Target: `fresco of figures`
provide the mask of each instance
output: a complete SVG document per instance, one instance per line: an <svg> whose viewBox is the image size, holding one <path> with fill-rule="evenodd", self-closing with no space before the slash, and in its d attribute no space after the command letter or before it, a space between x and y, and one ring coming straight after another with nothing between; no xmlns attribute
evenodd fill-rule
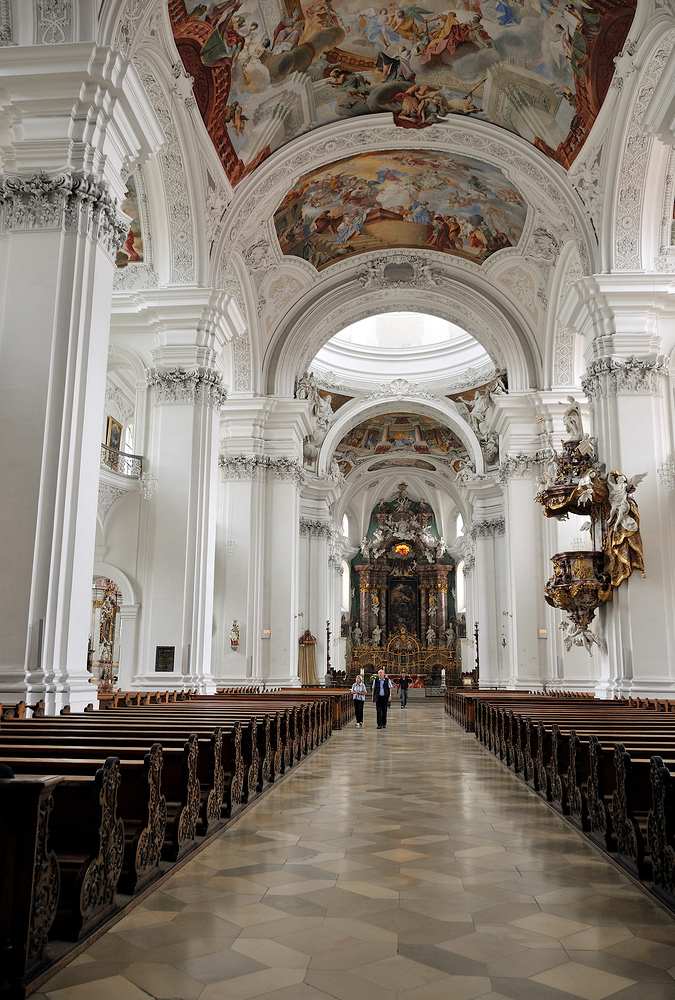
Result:
<svg viewBox="0 0 675 1000"><path fill-rule="evenodd" d="M425 455L453 461L466 457L467 453L462 441L446 426L424 415L405 413L391 413L374 417L352 428L337 445L334 456L343 474L347 475L359 460L376 456L386 456L391 461L401 456L407 456L411 467L435 467L415 457ZM380 468L379 461L372 468Z"/></svg>
<svg viewBox="0 0 675 1000"><path fill-rule="evenodd" d="M230 173L238 157L234 180L290 139L322 124L373 113L393 112L395 123L407 128L424 127L457 115L480 117L512 130L568 166L582 145L611 82L612 58L621 49L633 16L635 0L613 5L604 0L427 0L423 5L379 2L369 8L360 0L286 0L232 0L204 2L169 0L173 28L187 71L196 76L195 56L213 79L195 86L203 115L206 110L204 90L219 89L218 121L207 121L210 133L225 125L231 156L218 144ZM612 51L594 52L602 33Z"/></svg>
<svg viewBox="0 0 675 1000"><path fill-rule="evenodd" d="M124 267L131 263L143 263L144 259L143 243L137 192L135 179L132 175L127 179L125 197L121 205L121 211L131 218L130 227L122 247L117 251L116 260L117 267Z"/></svg>
<svg viewBox="0 0 675 1000"><path fill-rule="evenodd" d="M453 254L481 263L498 249L517 245L526 218L526 205L499 169L469 158L460 160L413 150L360 154L306 174L287 194L273 217L282 253L302 257L319 269L353 254L396 247L420 246Z"/></svg>

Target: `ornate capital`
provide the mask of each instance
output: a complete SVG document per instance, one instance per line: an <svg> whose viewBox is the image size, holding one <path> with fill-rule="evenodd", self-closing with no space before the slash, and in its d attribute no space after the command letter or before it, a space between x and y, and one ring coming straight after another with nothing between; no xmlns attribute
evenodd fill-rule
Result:
<svg viewBox="0 0 675 1000"><path fill-rule="evenodd" d="M316 519L312 519L300 517L299 525L300 535L303 536L330 538L332 534L332 528L329 523Z"/></svg>
<svg viewBox="0 0 675 1000"><path fill-rule="evenodd" d="M12 175L6 176L0 183L0 205L4 206L4 231L20 231L40 229L61 229L85 234L98 241L111 257L122 244L128 232L128 222L118 214L116 205L108 192L106 185L83 173L67 171L52 179L40 170L28 178Z"/></svg>
<svg viewBox="0 0 675 1000"><path fill-rule="evenodd" d="M274 474L274 479L279 482L294 482L299 489L304 483L304 475L300 464L295 460L287 457L275 458L263 455L220 455L219 460L219 465L222 470L222 476L225 481L263 481L266 470L271 469Z"/></svg>
<svg viewBox="0 0 675 1000"><path fill-rule="evenodd" d="M267 464L267 457L260 455L247 456L243 455L219 455L219 465L222 471L223 481L247 481L262 480Z"/></svg>
<svg viewBox="0 0 675 1000"><path fill-rule="evenodd" d="M286 457L269 458L268 463L274 474L274 480L278 482L293 482L299 488L304 485L304 474L301 465L297 460Z"/></svg>
<svg viewBox="0 0 675 1000"><path fill-rule="evenodd" d="M496 517L480 521L476 521L472 523L469 534L472 540L479 538L491 537L505 534L505 517L502 515Z"/></svg>
<svg viewBox="0 0 675 1000"><path fill-rule="evenodd" d="M153 388L155 405L176 404L184 404L203 405L219 411L226 398L226 391L222 384L222 375L213 369L197 366L186 369L178 367L172 368L153 368L145 370L149 387Z"/></svg>
<svg viewBox="0 0 675 1000"><path fill-rule="evenodd" d="M590 362L581 383L583 389L591 403L595 403L599 398L632 393L648 395L657 395L661 392L660 377L668 374L669 366L668 359L663 357L653 357L642 359L632 356L623 361L611 357L599 358Z"/></svg>
<svg viewBox="0 0 675 1000"><path fill-rule="evenodd" d="M552 450L547 449L531 455L521 452L507 455L501 463L499 469L499 480L503 485L512 478L526 478L537 474L552 461L555 461L556 456Z"/></svg>

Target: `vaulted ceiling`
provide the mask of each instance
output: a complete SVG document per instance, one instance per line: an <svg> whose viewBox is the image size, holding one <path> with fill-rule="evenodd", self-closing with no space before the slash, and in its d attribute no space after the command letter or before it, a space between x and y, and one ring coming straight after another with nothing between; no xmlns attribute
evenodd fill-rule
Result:
<svg viewBox="0 0 675 1000"><path fill-rule="evenodd" d="M455 116L486 120L518 134L564 167L569 167L585 142L604 100L614 71L613 59L621 49L634 15L636 0L425 0L424 5L390 3L365 9L359 0L224 0L167 0L176 43L187 72L194 78L198 107L232 184L236 184L275 151L303 133L339 121L376 114L389 114L401 129L424 129Z"/></svg>

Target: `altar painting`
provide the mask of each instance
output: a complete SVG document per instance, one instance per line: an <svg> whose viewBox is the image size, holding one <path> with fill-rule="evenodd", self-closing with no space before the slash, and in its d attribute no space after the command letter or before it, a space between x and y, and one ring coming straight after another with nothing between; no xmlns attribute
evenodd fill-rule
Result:
<svg viewBox="0 0 675 1000"><path fill-rule="evenodd" d="M578 154L605 98L614 70L613 59L622 48L634 15L635 0L616 3L598 0L429 0L423 5L366 7L358 0L224 0L167 0L176 44L187 72L194 78L197 105L234 184L276 149L306 131L340 120L387 111L398 126L420 129L458 115L486 120L516 132L567 167Z"/></svg>
<svg viewBox="0 0 675 1000"><path fill-rule="evenodd" d="M418 596L417 581L412 579L404 579L402 580L390 580L388 586L388 634L393 635L403 627L413 636L418 634Z"/></svg>

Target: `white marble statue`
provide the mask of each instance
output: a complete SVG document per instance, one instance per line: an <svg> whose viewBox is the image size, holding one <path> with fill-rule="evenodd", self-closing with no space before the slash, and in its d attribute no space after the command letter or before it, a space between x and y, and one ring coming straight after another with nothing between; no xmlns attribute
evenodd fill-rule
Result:
<svg viewBox="0 0 675 1000"><path fill-rule="evenodd" d="M301 399L308 399L313 395L314 389L314 384L313 377L309 371L305 371L298 381L296 393L296 398Z"/></svg>
<svg viewBox="0 0 675 1000"><path fill-rule="evenodd" d="M427 646L436 646L436 630L431 624L427 629L426 634L426 638Z"/></svg>
<svg viewBox="0 0 675 1000"><path fill-rule="evenodd" d="M625 475L612 472L607 478L607 485L609 493L610 511L607 522L615 532L622 530L629 532L638 531L638 525L631 513L630 503L628 498L635 488L645 477L647 473L635 475L629 481Z"/></svg>
<svg viewBox="0 0 675 1000"><path fill-rule="evenodd" d="M379 646L381 640L382 630L380 626L375 626L372 631L372 646Z"/></svg>
<svg viewBox="0 0 675 1000"><path fill-rule="evenodd" d="M580 406L573 396L567 396L568 405L563 415L563 420L566 432L569 434L569 440L576 441L580 441L584 438L584 434Z"/></svg>
<svg viewBox="0 0 675 1000"><path fill-rule="evenodd" d="M362 641L363 634L359 624L358 621L352 631L352 636L354 646L360 646Z"/></svg>

